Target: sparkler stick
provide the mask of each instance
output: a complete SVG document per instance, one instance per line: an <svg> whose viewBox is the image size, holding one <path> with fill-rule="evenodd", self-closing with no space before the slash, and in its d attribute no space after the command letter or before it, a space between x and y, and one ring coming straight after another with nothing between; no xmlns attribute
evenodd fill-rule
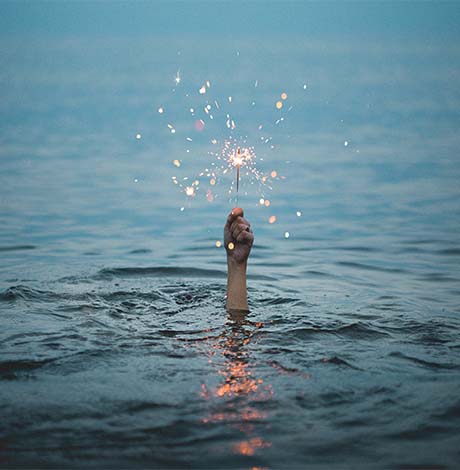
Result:
<svg viewBox="0 0 460 470"><path fill-rule="evenodd" d="M238 200L239 188L240 170L241 162L240 149L238 146L237 152L236 165L237 169L236 186L237 190L236 199L236 204L238 207Z"/></svg>

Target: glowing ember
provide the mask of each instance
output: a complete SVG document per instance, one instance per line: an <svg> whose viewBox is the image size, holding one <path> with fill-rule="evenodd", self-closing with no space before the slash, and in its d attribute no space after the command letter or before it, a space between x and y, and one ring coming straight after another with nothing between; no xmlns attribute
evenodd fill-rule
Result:
<svg viewBox="0 0 460 470"><path fill-rule="evenodd" d="M178 70L175 75L174 80L176 84L176 85L180 84L181 81L180 70Z"/></svg>
<svg viewBox="0 0 460 470"><path fill-rule="evenodd" d="M196 131L201 132L204 130L205 126L205 122L201 119L195 121L194 126Z"/></svg>
<svg viewBox="0 0 460 470"><path fill-rule="evenodd" d="M230 242L227 247L228 247L229 250L233 250L234 248L234 244L231 242Z"/></svg>
<svg viewBox="0 0 460 470"><path fill-rule="evenodd" d="M275 223L277 219L276 216L273 215L269 217L268 222L271 224Z"/></svg>
<svg viewBox="0 0 460 470"><path fill-rule="evenodd" d="M192 186L185 188L185 192L187 196L191 197L195 196L195 188Z"/></svg>
<svg viewBox="0 0 460 470"><path fill-rule="evenodd" d="M282 101L277 101L275 106L276 106L277 109L281 109L283 106L283 105Z"/></svg>
<svg viewBox="0 0 460 470"><path fill-rule="evenodd" d="M181 166L181 164L180 160L176 159L174 160L173 161L174 166L179 167Z"/></svg>
<svg viewBox="0 0 460 470"><path fill-rule="evenodd" d="M216 247L219 248L223 245L222 244L221 241L216 241L215 244Z"/></svg>
<svg viewBox="0 0 460 470"><path fill-rule="evenodd" d="M265 207L269 207L271 204L270 200L266 199L265 198L264 205Z"/></svg>
<svg viewBox="0 0 460 470"><path fill-rule="evenodd" d="M274 170L273 170L270 175L271 175L272 178L276 178L277 174L278 173Z"/></svg>
<svg viewBox="0 0 460 470"><path fill-rule="evenodd" d="M286 95L288 94L284 92L282 93L281 94L281 98L282 100L286 100L288 95Z"/></svg>

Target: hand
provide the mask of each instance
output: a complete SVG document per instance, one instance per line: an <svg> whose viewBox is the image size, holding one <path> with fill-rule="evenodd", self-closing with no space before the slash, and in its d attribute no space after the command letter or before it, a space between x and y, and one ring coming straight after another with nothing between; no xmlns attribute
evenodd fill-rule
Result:
<svg viewBox="0 0 460 470"><path fill-rule="evenodd" d="M238 264L242 264L246 262L252 247L254 239L254 235L247 220L243 217L244 213L242 208L234 208L228 217L224 230L224 243L227 253L228 260L234 261ZM231 242L233 245L233 250L232 247Z"/></svg>

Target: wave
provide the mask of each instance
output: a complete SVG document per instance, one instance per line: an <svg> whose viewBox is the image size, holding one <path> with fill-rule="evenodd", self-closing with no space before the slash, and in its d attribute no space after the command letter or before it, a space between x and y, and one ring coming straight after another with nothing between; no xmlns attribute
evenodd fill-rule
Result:
<svg viewBox="0 0 460 470"><path fill-rule="evenodd" d="M16 251L31 250L38 248L34 245L14 245L12 246L0 246L0 252Z"/></svg>
<svg viewBox="0 0 460 470"><path fill-rule="evenodd" d="M33 360L20 360L4 361L0 362L0 378L10 380L18 378L18 374L24 374L31 371L35 370L55 360L53 359L46 359L37 361Z"/></svg>
<svg viewBox="0 0 460 470"><path fill-rule="evenodd" d="M372 265L354 262L342 261L336 262L337 265L348 267L359 269L363 270L376 271L391 273L407 273L407 270L406 270L399 268L388 268Z"/></svg>
<svg viewBox="0 0 460 470"><path fill-rule="evenodd" d="M197 278L215 278L222 279L227 277L227 273L224 271L190 267L124 267L120 268L104 268L91 277L96 280L110 280L114 278L141 277L156 277ZM275 278L263 275L249 275L249 279L262 280L275 280Z"/></svg>
<svg viewBox="0 0 460 470"><path fill-rule="evenodd" d="M302 327L293 329L287 332L294 336L301 339L315 335L322 334L333 334L342 337L346 337L354 339L375 339L375 338L389 335L388 333L372 328L361 323L353 323L346 325L342 325L335 328L325 327Z"/></svg>
<svg viewBox="0 0 460 470"><path fill-rule="evenodd" d="M12 286L0 293L0 301L32 300L54 300L58 298L58 295L51 291L45 291L31 288L24 285L19 285L15 286Z"/></svg>
<svg viewBox="0 0 460 470"><path fill-rule="evenodd" d="M407 355L400 352L392 352L388 356L399 358L430 369L456 370L460 370L460 364L446 363L442 363L430 361Z"/></svg>

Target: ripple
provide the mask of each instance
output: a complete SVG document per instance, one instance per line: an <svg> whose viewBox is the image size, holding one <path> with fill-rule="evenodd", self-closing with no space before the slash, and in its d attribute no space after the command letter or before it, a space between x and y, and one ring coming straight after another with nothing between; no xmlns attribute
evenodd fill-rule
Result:
<svg viewBox="0 0 460 470"><path fill-rule="evenodd" d="M460 248L453 248L451 249L447 249L439 250L438 253L442 255L457 256L459 256L460 254Z"/></svg>
<svg viewBox="0 0 460 470"><path fill-rule="evenodd" d="M105 268L101 270L91 278L98 280L110 280L114 278L147 277L155 277L198 278L218 278L222 279L227 277L227 273L223 271L199 268L187 267L124 267L120 268ZM275 280L275 278L263 275L249 275L250 279L263 280Z"/></svg>
<svg viewBox="0 0 460 470"><path fill-rule="evenodd" d="M0 362L0 378L10 380L18 378L22 375L26 373L37 369L55 360L53 359L46 359L42 360L18 360L6 361Z"/></svg>
<svg viewBox="0 0 460 470"><path fill-rule="evenodd" d="M378 266L360 263L355 262L343 261L339 261L335 263L341 266L349 267L362 270L375 271L385 272L390 273L407 273L407 271L403 269L399 268L386 268Z"/></svg>
<svg viewBox="0 0 460 470"><path fill-rule="evenodd" d="M335 335L342 337L356 339L374 339L380 337L387 336L390 334L365 325L362 323L354 323L346 325L342 325L335 328L327 327L306 327L308 326L293 329L287 332L293 336L301 339L316 335L326 334L331 335Z"/></svg>
<svg viewBox="0 0 460 470"><path fill-rule="evenodd" d="M415 357L404 354L400 352L392 352L388 356L399 358L416 364L426 368L437 370L441 369L450 370L460 370L460 364L445 363L441 363L432 361L429 361Z"/></svg>
<svg viewBox="0 0 460 470"><path fill-rule="evenodd" d="M31 288L27 286L23 285L19 285L15 286L12 286L0 293L0 301L32 300L42 300L46 299L51 300L55 300L57 296L54 292L50 291L45 291Z"/></svg>
<svg viewBox="0 0 460 470"><path fill-rule="evenodd" d="M18 251L31 250L38 248L34 245L13 245L11 246L0 246L0 252Z"/></svg>

